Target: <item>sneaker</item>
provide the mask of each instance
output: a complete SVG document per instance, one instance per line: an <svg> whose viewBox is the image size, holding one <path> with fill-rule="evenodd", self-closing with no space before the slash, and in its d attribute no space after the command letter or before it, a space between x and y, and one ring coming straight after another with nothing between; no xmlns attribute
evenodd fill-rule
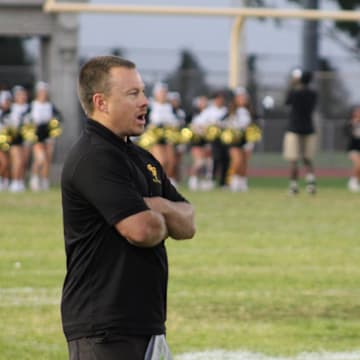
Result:
<svg viewBox="0 0 360 360"><path fill-rule="evenodd" d="M348 182L348 187L349 191L354 192L359 192L360 190L360 186L358 181L357 178L353 177L351 177Z"/></svg>
<svg viewBox="0 0 360 360"><path fill-rule="evenodd" d="M200 189L204 191L209 191L213 189L214 189L215 185L214 181L210 180L202 180L200 183Z"/></svg>
<svg viewBox="0 0 360 360"><path fill-rule="evenodd" d="M299 189L298 185L296 181L291 181L288 192L289 195L293 196L299 194Z"/></svg>
<svg viewBox="0 0 360 360"><path fill-rule="evenodd" d="M40 189L44 191L48 191L50 187L50 183L48 178L42 178L40 182Z"/></svg>
<svg viewBox="0 0 360 360"><path fill-rule="evenodd" d="M297 195L299 192L299 185L297 181L295 180L291 180L289 184L289 189L288 191L289 195Z"/></svg>
<svg viewBox="0 0 360 360"><path fill-rule="evenodd" d="M188 186L191 191L197 191L199 188L199 180L197 176L190 176L188 180Z"/></svg>
<svg viewBox="0 0 360 360"><path fill-rule="evenodd" d="M247 192L249 190L247 178L245 177L241 177L240 180L240 191L243 192Z"/></svg>
<svg viewBox="0 0 360 360"><path fill-rule="evenodd" d="M6 191L9 190L9 179L7 178L3 178L2 181L2 191Z"/></svg>
<svg viewBox="0 0 360 360"><path fill-rule="evenodd" d="M300 194L299 193L299 188L297 187L290 187L288 191L288 194L292 196Z"/></svg>
<svg viewBox="0 0 360 360"><path fill-rule="evenodd" d="M306 184L306 189L307 193L312 195L316 194L317 191L316 186L316 178L314 174L312 173L308 173L305 178Z"/></svg>
<svg viewBox="0 0 360 360"><path fill-rule="evenodd" d="M29 186L31 190L36 192L41 190L40 185L40 178L36 175L32 175L30 179Z"/></svg>
<svg viewBox="0 0 360 360"><path fill-rule="evenodd" d="M9 189L10 192L15 193L23 192L25 189L23 185L21 180L14 180L12 181L11 181Z"/></svg>
<svg viewBox="0 0 360 360"><path fill-rule="evenodd" d="M316 183L314 182L310 183L309 182L306 186L306 190L308 194L315 195L317 191L316 187Z"/></svg>
<svg viewBox="0 0 360 360"><path fill-rule="evenodd" d="M230 181L230 190L234 192L247 192L248 190L247 178L239 176L240 175L233 175Z"/></svg>
<svg viewBox="0 0 360 360"><path fill-rule="evenodd" d="M231 177L230 184L230 189L233 193L234 192L240 191L240 177L238 175L234 175Z"/></svg>

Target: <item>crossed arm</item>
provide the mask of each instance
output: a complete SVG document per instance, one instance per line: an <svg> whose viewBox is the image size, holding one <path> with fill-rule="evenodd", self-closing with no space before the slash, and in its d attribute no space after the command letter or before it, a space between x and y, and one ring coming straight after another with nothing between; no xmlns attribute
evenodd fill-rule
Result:
<svg viewBox="0 0 360 360"><path fill-rule="evenodd" d="M144 198L145 202L150 209L128 217L116 224L116 229L133 245L141 247L151 247L155 246L169 236L177 240L188 239L192 238L195 234L194 215L194 210L192 205L186 202L173 202L161 197Z"/></svg>

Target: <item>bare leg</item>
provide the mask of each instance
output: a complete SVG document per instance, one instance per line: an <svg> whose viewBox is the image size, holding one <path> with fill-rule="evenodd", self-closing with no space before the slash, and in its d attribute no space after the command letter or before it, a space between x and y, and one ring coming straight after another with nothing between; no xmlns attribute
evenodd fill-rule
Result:
<svg viewBox="0 0 360 360"><path fill-rule="evenodd" d="M290 169L290 182L289 193L290 195L294 195L298 194L299 190L298 185L298 176L299 178L298 162L295 160L289 162Z"/></svg>
<svg viewBox="0 0 360 360"><path fill-rule="evenodd" d="M150 150L151 154L158 160L163 167L165 169L167 165L166 162L166 156L164 148L164 145L160 144L155 144Z"/></svg>
<svg viewBox="0 0 360 360"><path fill-rule="evenodd" d="M20 145L12 145L10 149L10 166L11 180L10 191L15 192L19 192L24 190L24 160L23 147Z"/></svg>
<svg viewBox="0 0 360 360"><path fill-rule="evenodd" d="M36 191L42 190L41 189L41 182L40 184L42 173L43 173L46 162L47 161L46 156L45 144L43 143L36 143L33 147L33 162L31 171L30 186L31 190Z"/></svg>
<svg viewBox="0 0 360 360"><path fill-rule="evenodd" d="M350 191L355 192L359 192L360 190L360 152L354 151L349 152L349 156L353 164L351 172L351 176L348 183L348 187Z"/></svg>
<svg viewBox="0 0 360 360"><path fill-rule="evenodd" d="M312 161L308 159L304 158L303 161L306 171L306 179L305 179L307 184L306 187L307 192L314 195L316 192L316 180L314 171L314 167Z"/></svg>

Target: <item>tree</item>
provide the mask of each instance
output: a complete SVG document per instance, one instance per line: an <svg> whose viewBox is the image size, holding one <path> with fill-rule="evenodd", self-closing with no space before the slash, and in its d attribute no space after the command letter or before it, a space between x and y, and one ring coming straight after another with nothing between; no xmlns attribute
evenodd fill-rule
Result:
<svg viewBox="0 0 360 360"><path fill-rule="evenodd" d="M5 37L0 37L0 54L1 52L0 61L0 65L27 65L28 63L25 50L24 51L23 41L21 38Z"/></svg>
<svg viewBox="0 0 360 360"><path fill-rule="evenodd" d="M205 73L199 64L197 60L190 50L186 50L182 50L180 57L180 63L178 67L173 74L170 75L166 80L171 90L178 91L181 96L184 109L191 109L192 102L194 98L199 95L208 94L209 88L205 80Z"/></svg>
<svg viewBox="0 0 360 360"><path fill-rule="evenodd" d="M335 28L348 35L352 39L354 47L353 49L350 48L348 49L360 53L360 23L356 22L337 21L335 24ZM339 8L345 10L351 10L355 11L356 9L360 7L360 0L327 0L337 4L338 4ZM337 37L333 26L333 28L328 29L327 34L340 43L341 39ZM302 6L303 0L288 0ZM341 45L346 46L344 43Z"/></svg>
<svg viewBox="0 0 360 360"><path fill-rule="evenodd" d="M350 106L349 101L349 94L345 86L343 81L339 76L338 71L334 68L329 59L323 57L319 62L320 77L318 80L318 87L320 96L319 101L319 109L323 116L328 119L341 117L345 113L346 113Z"/></svg>
<svg viewBox="0 0 360 360"><path fill-rule="evenodd" d="M27 55L22 38L16 37L0 37L0 79L2 83L1 87L6 88L19 84L23 85L26 87L31 88L34 81L34 72L31 66L31 62Z"/></svg>

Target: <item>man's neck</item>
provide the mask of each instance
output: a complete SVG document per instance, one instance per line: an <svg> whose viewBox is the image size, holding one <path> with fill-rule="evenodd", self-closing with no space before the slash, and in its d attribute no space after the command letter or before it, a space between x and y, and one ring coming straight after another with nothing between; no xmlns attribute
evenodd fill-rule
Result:
<svg viewBox="0 0 360 360"><path fill-rule="evenodd" d="M118 133L116 128L108 121L101 116L96 116L98 115L94 114L88 117L91 117L89 118L97 122L108 129L110 131L116 135L119 138L125 142L127 142L128 138L127 136L122 135Z"/></svg>

